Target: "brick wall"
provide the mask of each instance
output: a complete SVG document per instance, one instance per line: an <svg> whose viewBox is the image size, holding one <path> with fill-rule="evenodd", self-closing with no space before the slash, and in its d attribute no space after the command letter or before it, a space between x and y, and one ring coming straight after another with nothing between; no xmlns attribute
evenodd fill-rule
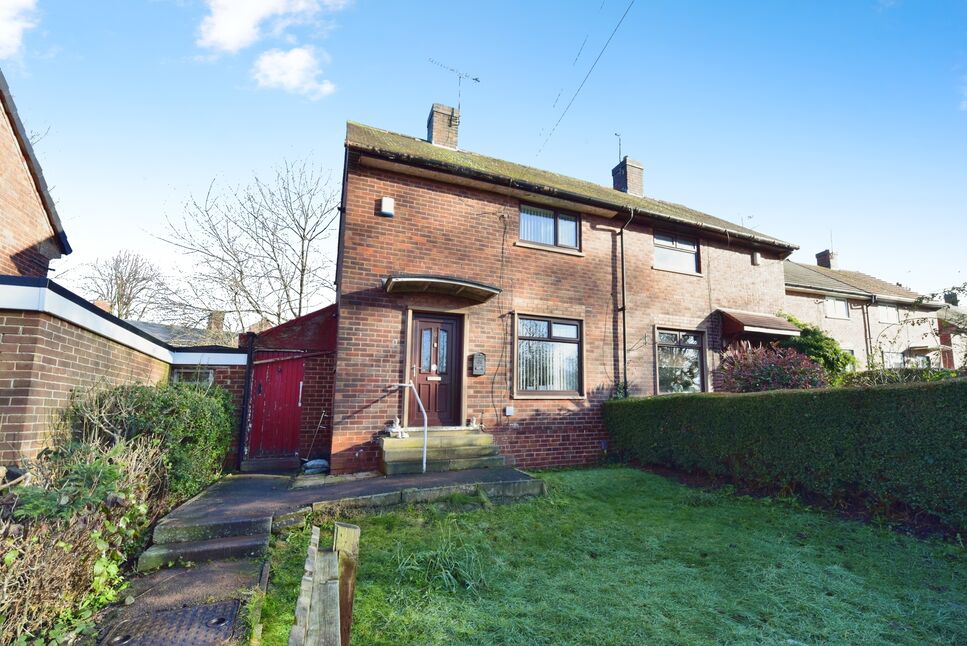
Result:
<svg viewBox="0 0 967 646"><path fill-rule="evenodd" d="M0 275L46 276L50 259L59 257L59 249L47 216L11 125L5 114L0 109Z"/></svg>
<svg viewBox="0 0 967 646"><path fill-rule="evenodd" d="M329 353L306 358L305 365L302 412L300 430L300 457L310 459L322 457L328 458L332 439L333 391L335 371L335 353Z"/></svg>
<svg viewBox="0 0 967 646"><path fill-rule="evenodd" d="M786 294L784 310L804 322L818 327L839 342L842 348L853 352L860 368L865 368L868 364L865 314L865 301L849 298L849 319L827 317L825 313L825 296L790 291Z"/></svg>
<svg viewBox="0 0 967 646"><path fill-rule="evenodd" d="M234 419L231 445L225 460L226 469L233 469L237 467L238 453L239 430L241 421L241 415L245 384L246 366L211 366L214 371L214 383L227 391L230 395L234 411Z"/></svg>
<svg viewBox="0 0 967 646"><path fill-rule="evenodd" d="M44 445L52 418L67 405L72 390L91 387L97 383L114 384L135 382L154 383L167 378L169 367L164 362L126 347L67 322L44 313L0 311L0 411L0 464L19 461L22 456L33 457Z"/></svg>
<svg viewBox="0 0 967 646"><path fill-rule="evenodd" d="M467 318L466 353L487 353L487 375L465 378L468 417L476 417L495 436L503 454L517 464L536 467L588 463L599 458L605 438L600 416L600 402L610 395L621 365L619 222L590 215L582 217L582 257L517 246L520 202L516 198L365 167L351 154L342 240L339 331L336 369L332 455L334 473L376 468L378 453L375 437L395 416L402 416L402 396L389 386L404 378L407 308L453 311ZM630 226L626 238L628 297L629 373L633 394L655 393L654 336L655 326L704 331L708 337L707 363L714 369L720 340L718 306L774 314L783 304L783 272L780 258L765 255L760 266L753 266L750 250L720 242L702 240L703 272L697 276L652 270L653 228L637 224ZM584 320L585 399L527 399L511 397L514 346L512 316L513 312ZM459 298L427 294L389 295L381 288L381 279L393 273L447 274L500 287L503 293L478 306ZM377 216L377 201L385 195L396 199L395 218ZM502 414L507 404L516 407L512 418Z"/></svg>

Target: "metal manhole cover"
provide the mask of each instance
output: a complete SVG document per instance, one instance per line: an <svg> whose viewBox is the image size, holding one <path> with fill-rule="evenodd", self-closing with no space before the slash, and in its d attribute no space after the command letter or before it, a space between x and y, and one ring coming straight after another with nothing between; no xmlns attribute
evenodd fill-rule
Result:
<svg viewBox="0 0 967 646"><path fill-rule="evenodd" d="M114 625L99 642L103 646L214 646L226 643L232 638L240 604L238 600L227 601L156 613L121 621Z"/></svg>

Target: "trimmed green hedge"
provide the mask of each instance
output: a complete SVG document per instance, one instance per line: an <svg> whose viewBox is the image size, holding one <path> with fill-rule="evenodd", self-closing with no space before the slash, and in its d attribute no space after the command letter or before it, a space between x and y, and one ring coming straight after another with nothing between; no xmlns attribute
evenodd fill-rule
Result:
<svg viewBox="0 0 967 646"><path fill-rule="evenodd" d="M604 405L604 420L618 452L640 462L731 477L749 483L812 492L833 501L864 499L875 505L903 504L917 511L932 513L954 528L967 528L967 379L892 385L871 388L775 391L743 394L697 394L608 401Z"/></svg>

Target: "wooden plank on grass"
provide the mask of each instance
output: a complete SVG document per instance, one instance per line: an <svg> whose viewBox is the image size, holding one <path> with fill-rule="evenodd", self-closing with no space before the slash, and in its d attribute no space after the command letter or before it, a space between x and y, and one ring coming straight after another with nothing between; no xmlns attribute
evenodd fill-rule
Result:
<svg viewBox="0 0 967 646"><path fill-rule="evenodd" d="M353 605L359 554L360 528L351 524L336 522L334 529L333 551L338 554L339 572L339 603L341 646L348 646L350 642L350 633L352 622Z"/></svg>
<svg viewBox="0 0 967 646"><path fill-rule="evenodd" d="M339 589L338 556L335 552L327 550L317 550L313 573L312 592L309 606L308 629L306 637L306 646L340 646Z"/></svg>

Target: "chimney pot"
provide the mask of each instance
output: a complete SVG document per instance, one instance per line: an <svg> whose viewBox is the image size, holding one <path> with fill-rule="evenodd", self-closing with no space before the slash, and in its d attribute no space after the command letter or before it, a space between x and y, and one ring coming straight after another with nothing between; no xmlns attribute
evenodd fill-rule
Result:
<svg viewBox="0 0 967 646"><path fill-rule="evenodd" d="M818 266L830 269L838 269L838 253L827 249L816 254L816 260Z"/></svg>
<svg viewBox="0 0 967 646"><path fill-rule="evenodd" d="M944 301L948 304L954 306L959 306L959 297L957 293L958 292L950 291L944 294Z"/></svg>
<svg viewBox="0 0 967 646"><path fill-rule="evenodd" d="M458 109L438 103L434 103L429 114L427 122L427 140L434 144L453 149L457 149L458 139L458 130L460 119L460 114Z"/></svg>
<svg viewBox="0 0 967 646"><path fill-rule="evenodd" d="M644 196L643 183L643 164L626 156L612 169L613 185L614 189L633 195L641 197Z"/></svg>

